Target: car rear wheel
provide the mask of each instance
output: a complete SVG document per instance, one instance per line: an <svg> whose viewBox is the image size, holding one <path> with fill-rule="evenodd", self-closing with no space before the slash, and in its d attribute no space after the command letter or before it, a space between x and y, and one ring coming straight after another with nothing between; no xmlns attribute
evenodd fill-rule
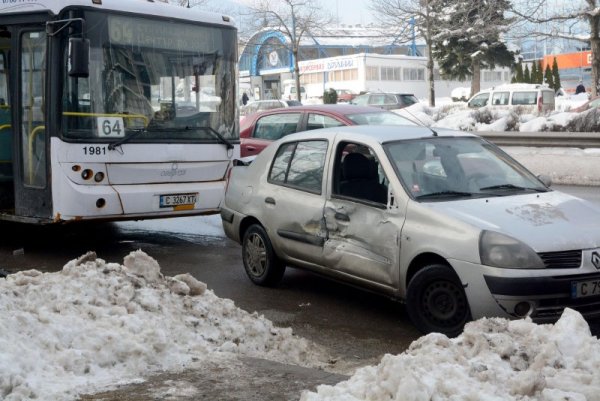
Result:
<svg viewBox="0 0 600 401"><path fill-rule="evenodd" d="M406 302L409 316L418 329L425 333L434 332L439 332L453 337L461 333L466 322L471 321L470 309L466 295L458 277L450 267L439 264L434 264L425 267L416 273L408 285Z"/></svg>
<svg viewBox="0 0 600 401"><path fill-rule="evenodd" d="M246 272L251 281L258 285L267 286L272 286L277 284L282 278L285 271L285 266L276 255L274 251L270 240L264 228L258 224L254 224L248 228L244 235L242 244L243 262Z"/></svg>

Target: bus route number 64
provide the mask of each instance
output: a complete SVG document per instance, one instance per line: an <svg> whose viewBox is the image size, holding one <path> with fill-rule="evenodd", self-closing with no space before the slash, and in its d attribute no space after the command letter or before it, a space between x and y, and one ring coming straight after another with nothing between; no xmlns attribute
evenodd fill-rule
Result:
<svg viewBox="0 0 600 401"><path fill-rule="evenodd" d="M125 136L125 129L123 119L119 117L99 117L96 124L98 137L119 138Z"/></svg>

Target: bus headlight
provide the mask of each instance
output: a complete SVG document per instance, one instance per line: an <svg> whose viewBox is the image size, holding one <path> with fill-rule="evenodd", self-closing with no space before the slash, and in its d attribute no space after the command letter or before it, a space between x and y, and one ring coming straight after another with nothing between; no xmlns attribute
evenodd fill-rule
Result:
<svg viewBox="0 0 600 401"><path fill-rule="evenodd" d="M86 180L90 179L93 175L93 171L90 169L84 169L81 174L81 177L85 180Z"/></svg>
<svg viewBox="0 0 600 401"><path fill-rule="evenodd" d="M94 180L99 183L100 182L104 179L104 173L102 172L97 172L94 177Z"/></svg>
<svg viewBox="0 0 600 401"><path fill-rule="evenodd" d="M491 231L484 230L480 236L479 247L480 256L482 264L495 267L519 269L536 269L545 268L544 263L534 250L522 242L516 239L506 235Z"/></svg>

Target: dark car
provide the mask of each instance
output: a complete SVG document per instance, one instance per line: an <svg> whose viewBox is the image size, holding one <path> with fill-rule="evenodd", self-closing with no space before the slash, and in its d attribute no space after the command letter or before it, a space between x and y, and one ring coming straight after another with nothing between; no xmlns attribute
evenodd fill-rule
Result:
<svg viewBox="0 0 600 401"><path fill-rule="evenodd" d="M301 106L289 108L281 108L258 113L245 117L240 124L241 156L244 157L258 154L273 141L296 132L340 126L357 125L418 125L413 122L397 114L377 108L346 105L313 105L311 106Z"/></svg>
<svg viewBox="0 0 600 401"><path fill-rule="evenodd" d="M388 110L399 109L418 103L418 99L412 94L406 93L368 93L355 97L350 103L355 105L364 106L372 106L382 108Z"/></svg>

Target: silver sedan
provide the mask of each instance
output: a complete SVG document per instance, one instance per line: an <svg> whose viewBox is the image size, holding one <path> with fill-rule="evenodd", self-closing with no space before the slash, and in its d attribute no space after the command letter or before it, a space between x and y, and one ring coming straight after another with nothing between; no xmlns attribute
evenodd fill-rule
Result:
<svg viewBox="0 0 600 401"><path fill-rule="evenodd" d="M459 334L467 321L484 317L531 318L537 321L554 321L568 307L578 310L587 317L600 313L600 210L589 202L550 189L548 181L535 176L496 146L477 136L462 132L405 126L356 126L318 130L291 135L273 143L248 166L233 168L221 214L226 235L242 245L243 261L248 277L257 285L277 285L287 266L307 269L405 302L412 321L423 332L441 332L451 336Z"/></svg>

